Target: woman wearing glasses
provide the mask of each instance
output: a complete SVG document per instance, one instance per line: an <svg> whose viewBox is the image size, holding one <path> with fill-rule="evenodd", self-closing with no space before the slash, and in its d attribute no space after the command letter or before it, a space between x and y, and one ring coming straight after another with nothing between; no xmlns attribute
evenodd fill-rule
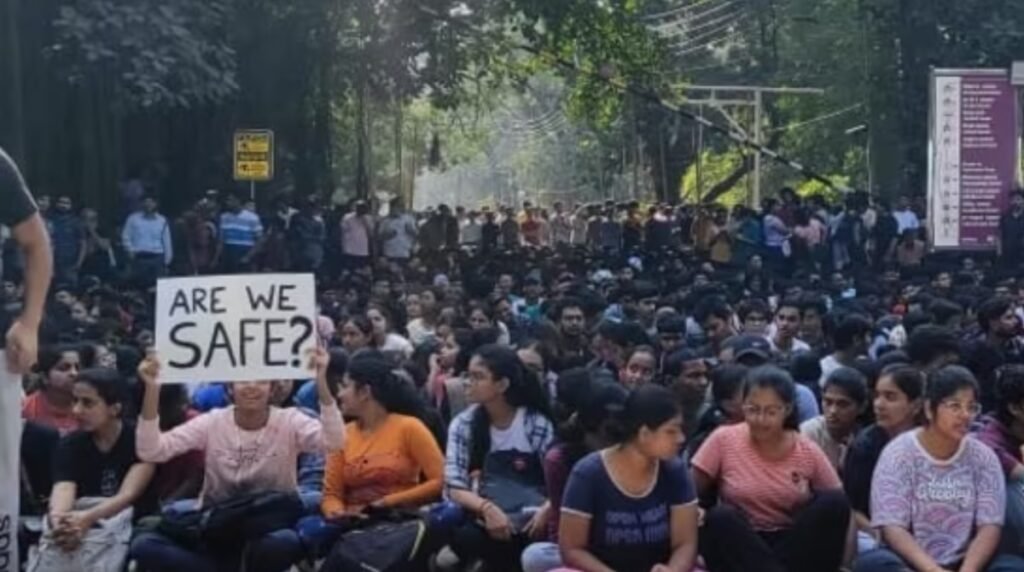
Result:
<svg viewBox="0 0 1024 572"><path fill-rule="evenodd" d="M798 432L795 385L787 372L772 366L765 366L749 371L742 393L744 422L715 430L693 458L694 477L700 498L716 497L717 504L706 513L700 537L700 551L709 569L718 572L836 572L849 552L850 508L835 470L821 449Z"/></svg>
<svg viewBox="0 0 1024 572"><path fill-rule="evenodd" d="M929 374L925 397L926 424L922 428L907 432L894 439L882 453L875 471L871 491L872 525L880 529L884 547L866 554L857 560L856 572L941 572L945 571L1006 572L1024 570L1024 558L1012 555L996 555L1005 512L1005 485L998 460L994 452L978 440L967 437L973 419L980 412L978 384L969 370L959 366L947 366Z"/></svg>

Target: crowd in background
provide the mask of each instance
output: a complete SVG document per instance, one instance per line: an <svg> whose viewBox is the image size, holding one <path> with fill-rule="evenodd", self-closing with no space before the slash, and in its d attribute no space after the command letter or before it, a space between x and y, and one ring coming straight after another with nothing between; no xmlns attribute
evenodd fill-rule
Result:
<svg viewBox="0 0 1024 572"><path fill-rule="evenodd" d="M326 211L315 197L276 200L262 213L240 195L209 193L174 220L161 213L156 198L143 195L115 232L104 228L92 209L76 210L69 197L36 197L53 243L55 278L40 334L43 345L36 374L26 380L22 456L23 544L36 544L29 567L99 550L106 571L128 562L141 571L288 570L422 569L662 572L1004 571L1024 570L1024 281L1017 278L1024 237L1024 200L1017 194L1002 221L996 256L929 254L921 206L899 197L893 205L857 193L833 202L784 189L758 211L743 207L604 204L407 210L396 200L382 210L360 201ZM313 379L160 386L160 362L153 349L153 283L161 276L268 271L313 272L317 277L317 330L324 348L309 357ZM3 316L17 316L23 295L16 254L4 255ZM233 515L235 527L210 525Z"/></svg>

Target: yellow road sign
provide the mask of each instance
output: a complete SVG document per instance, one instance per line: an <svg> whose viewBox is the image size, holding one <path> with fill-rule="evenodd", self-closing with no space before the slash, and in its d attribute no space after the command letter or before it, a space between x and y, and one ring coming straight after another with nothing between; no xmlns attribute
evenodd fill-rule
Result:
<svg viewBox="0 0 1024 572"><path fill-rule="evenodd" d="M268 181L273 178L274 170L274 135L272 130L239 130L234 133L234 179L241 181Z"/></svg>

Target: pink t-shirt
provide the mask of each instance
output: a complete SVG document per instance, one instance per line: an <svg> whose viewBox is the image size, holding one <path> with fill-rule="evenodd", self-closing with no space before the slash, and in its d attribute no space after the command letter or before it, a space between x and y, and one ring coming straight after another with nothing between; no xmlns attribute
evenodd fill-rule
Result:
<svg viewBox="0 0 1024 572"><path fill-rule="evenodd" d="M755 531L773 531L792 527L794 513L809 501L815 491L841 489L840 480L824 453L810 440L798 434L794 448L786 458L776 461L765 460L753 447L747 423L721 427L714 431L698 451L692 462L694 467L705 473L717 482L720 500L744 512Z"/></svg>
<svg viewBox="0 0 1024 572"><path fill-rule="evenodd" d="M145 462L162 463L189 451L202 450L205 457L205 473L201 499L218 502L240 493L255 491L291 491L297 488L297 458L300 453L319 453L339 451L344 445L344 427L340 412L336 405L326 406L321 405L320 420L312 418L294 408L280 409L273 406L266 426L258 431L244 431L239 429L234 420L233 407L215 410L197 417L165 433L160 432L158 419L147 421L140 417L137 427L136 445L139 458Z"/></svg>

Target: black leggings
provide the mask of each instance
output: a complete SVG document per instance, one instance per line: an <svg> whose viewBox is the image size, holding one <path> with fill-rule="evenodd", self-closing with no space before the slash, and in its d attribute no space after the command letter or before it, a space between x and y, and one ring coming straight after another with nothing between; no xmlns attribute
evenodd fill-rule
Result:
<svg viewBox="0 0 1024 572"><path fill-rule="evenodd" d="M494 540L483 527L475 522L467 522L455 530L449 547L459 558L460 564L466 565L475 560L482 560L489 571L506 572L517 572L521 570L520 564L521 554L529 542L525 535L513 535L511 539L507 541Z"/></svg>
<svg viewBox="0 0 1024 572"><path fill-rule="evenodd" d="M700 551L710 572L836 572L841 566L850 524L850 505L842 491L820 492L803 508L798 512L791 528L776 532L756 532L742 513L731 507L720 505L708 511L699 536Z"/></svg>

